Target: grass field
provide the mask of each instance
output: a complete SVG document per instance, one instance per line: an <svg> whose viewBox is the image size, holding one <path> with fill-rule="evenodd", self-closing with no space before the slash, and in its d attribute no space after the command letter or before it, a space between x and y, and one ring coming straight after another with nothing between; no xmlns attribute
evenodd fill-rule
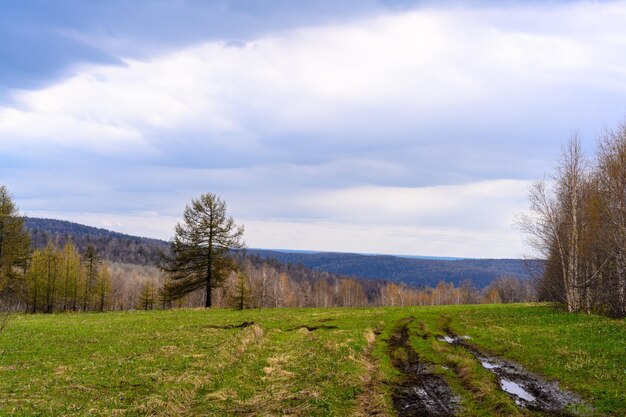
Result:
<svg viewBox="0 0 626 417"><path fill-rule="evenodd" d="M422 361L429 362L460 398L459 415L531 415L538 414L518 407L512 399L499 389L494 377L465 349L437 340L447 330L472 337L472 344L491 353L510 359L580 395L591 405L596 415L626 415L626 321L606 318L562 313L543 305L483 305L421 308L291 309L234 311L226 310L177 310L146 312L116 312L95 314L15 315L0 336L0 415L41 416L76 415L164 416L179 415L394 415L391 397L395 384L401 377L386 345L399 322L409 323L410 343Z"/></svg>

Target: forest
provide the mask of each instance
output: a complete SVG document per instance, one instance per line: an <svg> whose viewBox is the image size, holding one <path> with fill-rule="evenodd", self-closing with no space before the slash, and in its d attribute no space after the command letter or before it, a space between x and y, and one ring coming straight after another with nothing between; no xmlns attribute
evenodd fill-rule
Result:
<svg viewBox="0 0 626 417"><path fill-rule="evenodd" d="M435 286L441 281L450 282L458 286L464 281L469 280L478 288L485 288L494 280L502 276L510 276L526 280L541 275L544 264L542 260L530 259L424 259L387 255L370 255L343 253L331 253L325 252L311 253L285 252L251 249L247 252L265 258L272 258L284 263L293 264L301 264L312 269L361 278L389 280L394 282L416 287L423 286Z"/></svg>

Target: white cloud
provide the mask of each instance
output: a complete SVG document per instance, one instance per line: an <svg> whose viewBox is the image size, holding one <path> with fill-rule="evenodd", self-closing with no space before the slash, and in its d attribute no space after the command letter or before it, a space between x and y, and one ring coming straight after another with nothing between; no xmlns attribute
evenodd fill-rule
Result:
<svg viewBox="0 0 626 417"><path fill-rule="evenodd" d="M355 133L370 129L390 129L384 117L391 117L400 130L426 121L475 116L494 107L517 107L515 100L537 99L537 94L549 95L562 88L563 84L622 90L626 87L626 58L613 52L623 47L626 30L616 28L614 22L624 22L626 6L613 4L601 5L562 4L551 7L509 9L451 10L421 10L359 21L344 25L306 28L251 41L242 48L231 47L225 42L210 42L144 61L125 60L125 66L85 66L76 69L76 75L60 83L38 91L15 93L21 111L4 108L0 113L0 138L19 133L49 140L79 137L98 142L108 137L134 139L167 129L194 129L209 135L227 132L246 133L265 141L265 135L303 132L320 134L339 130ZM533 27L531 32L515 29L516 13L524 14ZM584 13L593 13L593 18L585 17L585 27L576 25Z"/></svg>
<svg viewBox="0 0 626 417"><path fill-rule="evenodd" d="M33 200L34 208L45 214L47 204L59 217L161 238L169 236L173 225L174 198L211 190L226 196L234 214L248 224L248 240L252 246L458 256L518 256L521 238L512 225L513 215L525 209L527 181L493 178L524 178L549 169L538 146L560 143L574 129L613 123L625 114L626 56L619 53L626 44L626 3L609 3L563 3L544 6L421 9L350 22L274 33L234 48L227 42L206 42L142 60L121 58L123 66L88 65L75 68L74 76L40 90L14 92L11 103L0 106L0 146L22 157L38 150L84 150L125 155L129 165L90 162L88 157L72 172L60 161L53 176L49 167L37 166L10 182L34 185L29 194L36 194L40 180L54 177L55 187L65 187L63 177L79 178L81 189L93 191L48 203L49 196ZM99 198L107 208L122 202L129 212L141 206L164 215L98 213ZM80 206L81 198L90 209L60 210L65 203Z"/></svg>
<svg viewBox="0 0 626 417"><path fill-rule="evenodd" d="M368 224L411 225L415 226L428 225L457 227L472 230L486 228L490 229L512 225L514 215L525 209L529 182L516 180L496 180L461 185L416 187L388 187L372 186L347 189L324 191L308 194L299 201L301 206L308 206L314 211L322 211L324 218L337 220L348 223Z"/></svg>
<svg viewBox="0 0 626 417"><path fill-rule="evenodd" d="M478 232L446 227L442 228L427 226L360 225L319 221L309 222L244 220L246 227L246 240L250 247L348 252L432 256L451 256L481 258L521 257L523 253L522 235L512 226L506 232L497 232L486 230Z"/></svg>

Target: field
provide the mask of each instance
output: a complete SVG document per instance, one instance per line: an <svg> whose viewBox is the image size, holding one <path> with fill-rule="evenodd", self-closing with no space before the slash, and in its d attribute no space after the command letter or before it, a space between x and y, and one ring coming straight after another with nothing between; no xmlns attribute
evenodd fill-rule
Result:
<svg viewBox="0 0 626 417"><path fill-rule="evenodd" d="M515 400L501 390L494 374L481 365L474 350L515 362L581 397L586 404L568 408L567 413L599 415L626 415L626 321L561 313L546 305L522 305L500 305L348 309L182 310L40 315L14 315L0 337L0 415L30 416L87 415L161 416L182 415L337 415L394 415L403 399L399 392L411 379L402 371L416 359L436 379L448 384L457 415L538 415L542 414L517 405ZM439 338L448 335L468 335L467 342L449 343Z"/></svg>

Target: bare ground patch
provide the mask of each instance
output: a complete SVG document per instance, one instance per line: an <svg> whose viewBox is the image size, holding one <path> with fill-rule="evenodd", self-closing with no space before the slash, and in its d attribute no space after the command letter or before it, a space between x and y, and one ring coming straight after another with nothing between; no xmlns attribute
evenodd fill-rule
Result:
<svg viewBox="0 0 626 417"><path fill-rule="evenodd" d="M296 327L285 330L288 331L297 331L295 330L305 329L309 331L309 332L319 330L331 330L338 329L338 327L337 326L329 325L321 325L313 326L305 325L301 325Z"/></svg>
<svg viewBox="0 0 626 417"><path fill-rule="evenodd" d="M399 417L422 416L453 416L457 410L460 399L455 395L442 377L433 373L432 365L421 362L417 353L410 345L408 325L413 319L404 319L394 330L389 341L389 350L393 365L403 374L400 384L395 388L392 399L394 408Z"/></svg>
<svg viewBox="0 0 626 417"><path fill-rule="evenodd" d="M236 325L231 324L227 325L209 325L203 326L203 327L211 329L221 329L223 330L228 329L245 328L251 326L255 324L253 321L245 321L240 324Z"/></svg>

